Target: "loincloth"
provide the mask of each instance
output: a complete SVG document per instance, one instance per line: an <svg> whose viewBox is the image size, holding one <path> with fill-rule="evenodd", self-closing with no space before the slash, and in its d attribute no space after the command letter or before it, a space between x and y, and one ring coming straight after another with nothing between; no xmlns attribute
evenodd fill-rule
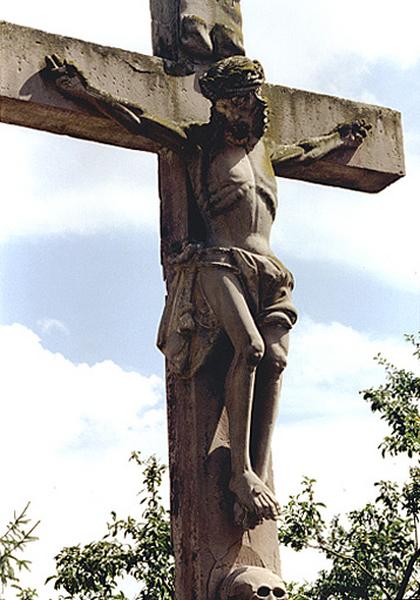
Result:
<svg viewBox="0 0 420 600"><path fill-rule="evenodd" d="M170 369L182 377L191 377L201 367L223 330L200 285L199 278L205 276L205 269L209 268L226 269L237 277L243 291L247 304L258 328L270 325L281 327L287 330L293 326L297 319L297 313L291 299L291 294L293 287L293 277L287 269L276 257L256 254L239 248L202 247L190 244L177 256L172 260L174 275L167 299L159 330L158 346L166 356Z"/></svg>

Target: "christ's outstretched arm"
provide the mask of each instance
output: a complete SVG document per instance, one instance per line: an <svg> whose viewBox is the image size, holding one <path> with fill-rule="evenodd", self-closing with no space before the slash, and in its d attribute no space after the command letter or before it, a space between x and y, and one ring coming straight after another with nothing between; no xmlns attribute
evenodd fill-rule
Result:
<svg viewBox="0 0 420 600"><path fill-rule="evenodd" d="M73 100L84 102L94 107L100 112L108 116L131 132L152 139L161 145L179 151L185 150L190 146L184 129L169 121L163 120L145 113L141 107L110 95L91 86L84 74L74 65L53 54L46 57L46 68L45 73L46 77L54 81L55 85L63 95Z"/></svg>
<svg viewBox="0 0 420 600"><path fill-rule="evenodd" d="M269 150L273 164L284 163L309 164L322 158L333 151L342 148L348 148L357 149L363 142L372 126L363 120L357 120L353 122L341 124L336 127L330 132L324 135L303 140L294 144L286 145L273 145Z"/></svg>

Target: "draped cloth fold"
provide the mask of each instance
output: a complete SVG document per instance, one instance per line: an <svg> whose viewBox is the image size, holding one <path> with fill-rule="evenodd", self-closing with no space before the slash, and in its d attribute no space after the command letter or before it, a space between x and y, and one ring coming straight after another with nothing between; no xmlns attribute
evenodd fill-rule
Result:
<svg viewBox="0 0 420 600"><path fill-rule="evenodd" d="M284 329L290 329L297 321L297 313L291 299L291 294L294 284L293 276L277 258L271 255L260 255L240 248L204 247L198 244L187 244L182 251L170 259L173 275L159 329L157 344L168 360L169 369L181 377L186 378L192 377L203 364L223 330L217 315L213 312L200 284L200 278L205 276L206 268L228 270L237 277L244 294L249 309L258 328L268 326L280 326Z"/></svg>

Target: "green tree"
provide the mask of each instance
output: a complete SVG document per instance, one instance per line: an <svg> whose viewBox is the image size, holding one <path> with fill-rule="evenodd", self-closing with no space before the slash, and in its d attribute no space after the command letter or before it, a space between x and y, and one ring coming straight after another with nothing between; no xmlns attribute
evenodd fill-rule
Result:
<svg viewBox="0 0 420 600"><path fill-rule="evenodd" d="M389 425L390 431L379 447L383 457L404 454L417 460L410 470L408 481L402 487L392 482L381 481L375 484L377 495L376 500L360 509L351 511L344 519L338 516L327 522L323 515L325 504L316 500L314 489L315 480L307 478L303 479L301 491L290 499L284 510L279 529L279 538L281 543L298 551L307 548L318 549L330 562L330 568L322 570L315 583L302 585L292 584L290 588L291 598L295 600L420 600L420 556L418 524L420 511L420 471L418 461L420 447L420 416L419 412L420 378L410 371L398 369L380 354L376 359L385 368L386 382L381 386L362 391L363 398L370 404L371 410L379 415ZM414 345L414 355L420 360L420 344L418 336L405 336Z"/></svg>
<svg viewBox="0 0 420 600"><path fill-rule="evenodd" d="M140 522L131 516L125 519L118 518L115 512L111 512L111 522L107 524L107 532L102 539L83 546L79 545L63 549L56 558L56 574L47 581L54 580L54 588L65 593L59 597L63 600L128 600L125 594L118 589L122 578L130 576L139 582L140 591L134 600L171 600L172 596L174 573L174 564L170 533L170 524L169 515L162 505L160 494L162 476L166 468L153 456L143 462L139 453L134 452L130 458L143 470L143 490L140 495L140 503L144 508Z"/></svg>
<svg viewBox="0 0 420 600"><path fill-rule="evenodd" d="M35 590L27 588L22 588L19 581L19 575L21 571L30 569L30 561L20 555L26 550L28 545L38 539L34 534L35 529L39 526L39 521L33 523L28 516L29 502L20 513L14 513L13 518L8 524L5 531L0 537L0 573L1 595L0 600L5 599L4 595L8 588L14 588L17 592L17 597L21 600L32 600L36 598L37 594Z"/></svg>
<svg viewBox="0 0 420 600"><path fill-rule="evenodd" d="M388 361L383 355L379 354L376 359L380 365L384 366L386 374L386 381L384 385L362 391L363 398L369 403L373 412L379 413L381 419L385 420L390 428L390 434L385 437L380 447L384 458L387 454L394 456L405 453L411 458L420 456L419 412L420 380L413 372L398 368ZM405 339L414 346L413 356L420 360L420 331L417 336L408 334Z"/></svg>

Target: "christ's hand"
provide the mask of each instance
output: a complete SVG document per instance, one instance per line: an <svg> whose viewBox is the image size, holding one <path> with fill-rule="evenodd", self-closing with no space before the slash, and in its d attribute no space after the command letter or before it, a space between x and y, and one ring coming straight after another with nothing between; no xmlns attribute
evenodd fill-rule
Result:
<svg viewBox="0 0 420 600"><path fill-rule="evenodd" d="M357 147L363 143L368 134L370 129L372 129L372 126L364 120L360 119L349 123L345 123L338 125L334 130L339 133L341 139L345 146L352 147Z"/></svg>
<svg viewBox="0 0 420 600"><path fill-rule="evenodd" d="M63 94L72 97L77 97L82 98L86 95L87 85L86 78L76 66L62 59L56 54L45 56L46 66L46 73L49 78L53 79L56 85Z"/></svg>

